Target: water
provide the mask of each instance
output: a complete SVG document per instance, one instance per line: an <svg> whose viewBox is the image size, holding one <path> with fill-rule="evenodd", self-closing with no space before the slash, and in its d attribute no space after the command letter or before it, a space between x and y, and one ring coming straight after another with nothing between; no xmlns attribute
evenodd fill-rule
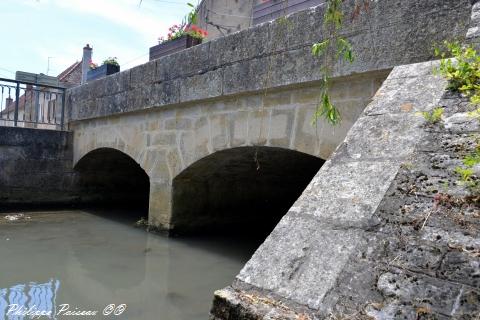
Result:
<svg viewBox="0 0 480 320"><path fill-rule="evenodd" d="M229 285L256 248L258 243L235 238L217 237L201 237L185 239L170 239L132 227L131 221L116 220L84 211L26 213L29 219L21 218L15 221L5 220L5 214L0 214L0 319L30 319L30 317L14 316L13 304L24 305L26 309L34 307L40 312L51 311L52 317L44 316L39 319L135 319L196 320L207 319L214 291ZM68 312L97 312L96 316L64 316ZM105 317L101 315L106 306L108 314L113 304L120 315ZM125 304L127 309L121 313ZM4 315L10 310L9 316Z"/></svg>

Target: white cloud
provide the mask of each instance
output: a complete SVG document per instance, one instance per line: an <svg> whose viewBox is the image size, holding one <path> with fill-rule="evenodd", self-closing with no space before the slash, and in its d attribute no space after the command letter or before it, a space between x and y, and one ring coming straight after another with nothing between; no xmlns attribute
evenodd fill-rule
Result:
<svg viewBox="0 0 480 320"><path fill-rule="evenodd" d="M175 17L169 16L167 12L163 13L164 18L162 18L153 11L148 10L145 3L140 8L138 0L51 0L47 2L57 6L77 12L97 16L117 24L125 26L135 31L146 40L155 41L160 34L164 34L170 25L176 22ZM170 5L175 6L175 4Z"/></svg>
<svg viewBox="0 0 480 320"><path fill-rule="evenodd" d="M22 50L16 55L3 54L3 67L15 70L22 70L32 72L46 72L48 57L53 57L50 61L50 75L56 75L76 61L81 60L83 46L88 43L94 46L93 60L98 63L110 56L117 56L123 70L148 61L148 48L156 43L158 36L166 34L170 25L177 23L188 10L186 4L187 0L144 0L139 8L139 0L1 0L0 8L11 8L8 18L14 19L15 15L25 15L31 25L45 22L45 27L57 29L54 37L51 33L34 33L24 32L21 42L16 43L16 39L10 39L11 43L15 43L16 50ZM94 24L100 20L104 22L101 28ZM82 27L83 21L91 23ZM71 20L72 24L67 23Z"/></svg>

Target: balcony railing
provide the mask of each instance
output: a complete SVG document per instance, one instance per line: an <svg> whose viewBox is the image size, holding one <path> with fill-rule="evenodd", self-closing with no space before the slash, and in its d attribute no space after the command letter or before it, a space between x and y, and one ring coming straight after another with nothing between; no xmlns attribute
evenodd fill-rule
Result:
<svg viewBox="0 0 480 320"><path fill-rule="evenodd" d="M0 78L0 126L9 126L58 130L64 130L65 104L65 88L47 85L24 82L8 79Z"/></svg>

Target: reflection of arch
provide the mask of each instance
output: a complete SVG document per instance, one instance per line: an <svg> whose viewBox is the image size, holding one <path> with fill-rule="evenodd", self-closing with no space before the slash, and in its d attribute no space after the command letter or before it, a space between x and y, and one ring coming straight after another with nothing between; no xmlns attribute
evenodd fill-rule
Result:
<svg viewBox="0 0 480 320"><path fill-rule="evenodd" d="M239 147L216 152L197 161L184 170L173 179L172 212L171 221L174 229L181 231L197 230L204 227L213 228L222 228L227 225L248 228L248 232L256 228L262 229L268 232L288 210L305 188L322 165L324 161L316 157L299 152L281 148L271 147Z"/></svg>
<svg viewBox="0 0 480 320"><path fill-rule="evenodd" d="M86 217L77 222L76 227L71 229L68 250L64 263L69 266L65 271L65 283L70 284L69 292L81 296L92 290L104 297L108 298L108 293L121 290L135 290L146 278L146 261L145 250L148 246L148 236L140 230L125 230L123 225L112 226L111 221L105 222L97 217ZM98 296L94 295L91 302L98 300ZM125 231L128 235L128 242L125 242Z"/></svg>
<svg viewBox="0 0 480 320"><path fill-rule="evenodd" d="M81 194L82 202L99 204L114 205L119 207L130 206L144 210L148 209L150 184L148 175L134 159L122 152L112 148L100 148L89 152L82 157L76 164L74 168L77 174L77 185Z"/></svg>

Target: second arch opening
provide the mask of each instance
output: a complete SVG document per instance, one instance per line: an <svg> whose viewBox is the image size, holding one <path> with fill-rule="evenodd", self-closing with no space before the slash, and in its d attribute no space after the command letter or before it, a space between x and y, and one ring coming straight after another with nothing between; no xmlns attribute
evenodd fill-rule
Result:
<svg viewBox="0 0 480 320"><path fill-rule="evenodd" d="M323 164L324 160L304 153L276 147L240 147L220 151L199 160L191 165L179 174L173 181L172 225L174 233L184 233L213 232L231 234L245 233L258 237L265 238L302 193Z"/></svg>

